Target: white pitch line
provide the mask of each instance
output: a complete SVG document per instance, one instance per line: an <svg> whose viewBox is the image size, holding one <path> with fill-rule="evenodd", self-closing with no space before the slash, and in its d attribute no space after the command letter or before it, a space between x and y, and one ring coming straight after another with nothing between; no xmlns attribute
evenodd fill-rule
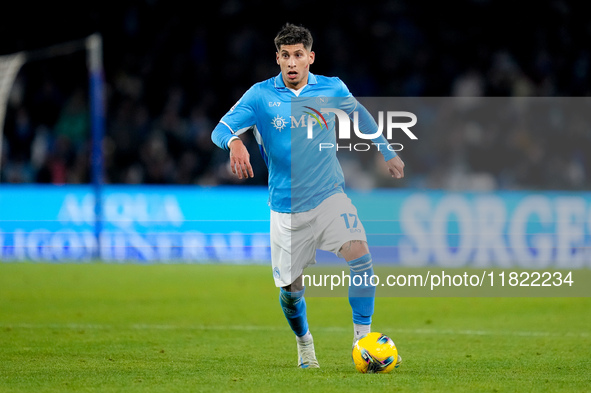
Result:
<svg viewBox="0 0 591 393"><path fill-rule="evenodd" d="M150 324L114 325L102 324L42 324L24 323L6 324L0 324L0 329L39 329L98 330L119 330L123 329L130 330L187 330L206 331L210 330L217 331L284 331L289 327L277 326L237 325L192 325ZM390 333L407 334L432 335L453 335L476 336L507 336L530 337L569 337L586 338L591 337L591 333L587 332L564 332L530 331L480 330L430 329L419 328L417 329L391 328L381 329ZM314 331L342 332L346 332L351 329L343 327L315 327Z"/></svg>

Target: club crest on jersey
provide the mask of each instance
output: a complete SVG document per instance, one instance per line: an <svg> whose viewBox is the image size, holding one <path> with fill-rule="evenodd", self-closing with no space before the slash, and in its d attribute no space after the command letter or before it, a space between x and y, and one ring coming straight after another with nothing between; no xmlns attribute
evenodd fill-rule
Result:
<svg viewBox="0 0 591 393"><path fill-rule="evenodd" d="M273 118L271 122L275 129L276 129L281 132L286 126L287 123L285 119L282 117L278 115L275 115L277 116Z"/></svg>

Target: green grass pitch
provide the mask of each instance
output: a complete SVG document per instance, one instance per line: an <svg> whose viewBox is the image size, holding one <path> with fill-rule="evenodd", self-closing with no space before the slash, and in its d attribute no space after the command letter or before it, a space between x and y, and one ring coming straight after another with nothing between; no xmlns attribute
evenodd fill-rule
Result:
<svg viewBox="0 0 591 393"><path fill-rule="evenodd" d="M214 392L237 391L262 392L425 392L587 392L591 391L591 298L377 298L373 329L390 335L395 341L404 360L400 368L387 375L361 375L354 370L350 355L352 336L350 309L346 298L308 298L308 315L321 368L317 370L301 370L296 367L296 344L278 304L278 290L274 287L269 267L238 265L177 265L0 263L0 392Z"/></svg>

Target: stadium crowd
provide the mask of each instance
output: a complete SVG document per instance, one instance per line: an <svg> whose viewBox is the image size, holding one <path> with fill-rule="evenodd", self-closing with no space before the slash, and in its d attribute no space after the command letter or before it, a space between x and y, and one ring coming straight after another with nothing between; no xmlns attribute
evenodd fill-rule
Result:
<svg viewBox="0 0 591 393"><path fill-rule="evenodd" d="M209 137L218 120L249 86L279 73L274 56L273 36L284 22L302 23L313 30L317 60L311 72L340 77L356 96L406 97L489 96L582 97L591 95L591 50L591 26L584 13L568 0L540 1L532 15L529 7L484 0L462 1L463 13L436 2L387 1L370 6L340 1L339 7L313 17L301 17L316 3L302 0L284 17L276 11L261 19L260 10L266 3L225 0L205 14L186 13L165 1L123 2L108 12L95 12L91 23L67 33L46 34L41 42L29 38L10 44L2 43L0 55L79 38L99 30L103 38L107 112L104 144L105 177L106 183L219 185L240 183L266 185L266 169L250 132L243 136L250 148L255 178L239 182L229 171L227 153L215 147ZM10 93L5 123L0 183L88 183L90 179L90 125L84 52L28 63L20 71ZM455 146L448 152L406 151L401 154L407 165L407 178L397 186L454 189L589 189L591 131L588 125L576 132L557 135L538 134L535 129L522 129L518 134L500 128L481 136L450 134ZM343 157L348 186L355 188L391 186L377 162L360 162ZM288 2L277 2L274 7L288 7ZM436 136L421 135L435 140Z"/></svg>

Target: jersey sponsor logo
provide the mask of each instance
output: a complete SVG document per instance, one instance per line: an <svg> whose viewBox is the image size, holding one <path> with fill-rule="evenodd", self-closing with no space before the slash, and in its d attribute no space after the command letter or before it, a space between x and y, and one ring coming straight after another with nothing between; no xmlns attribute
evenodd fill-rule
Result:
<svg viewBox="0 0 591 393"><path fill-rule="evenodd" d="M306 115L304 114L302 114L299 119L292 115L291 118L291 126L292 130L294 128L306 127Z"/></svg>
<svg viewBox="0 0 591 393"><path fill-rule="evenodd" d="M281 102L273 102L269 101L268 103L269 107L279 107L281 104Z"/></svg>
<svg viewBox="0 0 591 393"><path fill-rule="evenodd" d="M286 126L287 122L284 118L278 115L276 115L272 120L271 122L275 129L276 129L281 132Z"/></svg>
<svg viewBox="0 0 591 393"><path fill-rule="evenodd" d="M298 117L292 115L290 116L291 122L291 128L312 127L316 125L316 124L320 124L321 130L325 125L328 130L328 123L326 119L323 115L317 115L315 110L314 114L306 111L306 112Z"/></svg>
<svg viewBox="0 0 591 393"><path fill-rule="evenodd" d="M328 125L325 118L324 117L319 111L311 107L307 106L305 106L305 108L309 109L313 112L304 111L306 112L303 112L314 118L318 124L320 124L321 130L323 122L324 124L328 130ZM319 120L322 119L322 122Z"/></svg>

